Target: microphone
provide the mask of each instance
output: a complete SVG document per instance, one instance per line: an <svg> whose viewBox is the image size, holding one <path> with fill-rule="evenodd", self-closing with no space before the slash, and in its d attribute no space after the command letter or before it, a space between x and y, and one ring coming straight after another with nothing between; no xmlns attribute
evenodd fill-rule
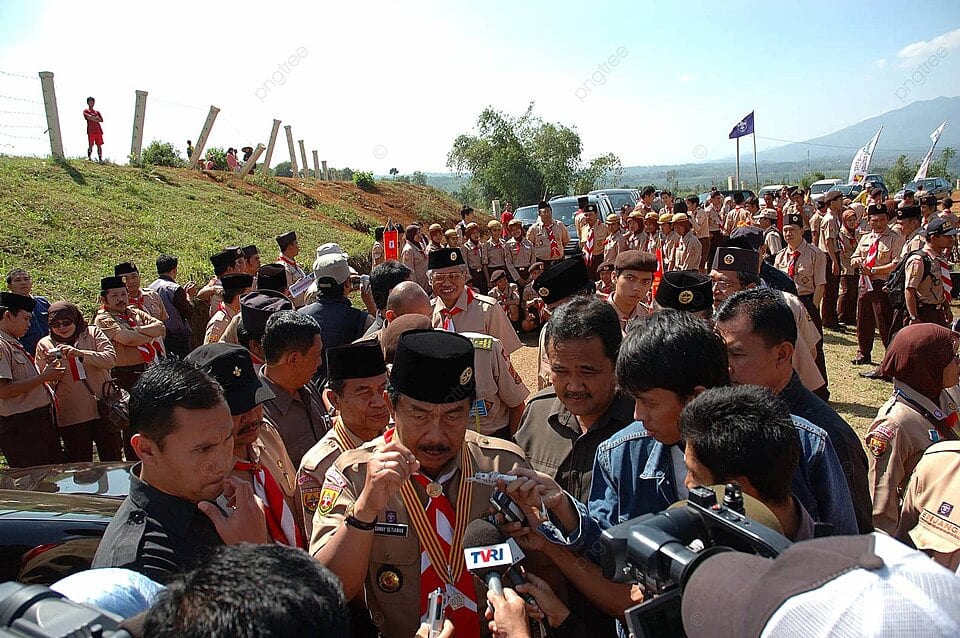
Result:
<svg viewBox="0 0 960 638"><path fill-rule="evenodd" d="M464 554L466 566L470 572L485 582L486 587L499 595L503 595L502 577L514 564L511 546L503 541L503 536L495 526L487 521L480 519L476 519L468 524L464 534Z"/></svg>
<svg viewBox="0 0 960 638"><path fill-rule="evenodd" d="M466 565L469 571L485 582L486 586L501 596L503 592L503 580L507 581L508 586L515 588L526 580L517 568L525 555L514 539L505 539L496 526L482 518L469 522L464 534L464 555ZM524 601L532 605L536 605L536 599L531 594L523 594Z"/></svg>

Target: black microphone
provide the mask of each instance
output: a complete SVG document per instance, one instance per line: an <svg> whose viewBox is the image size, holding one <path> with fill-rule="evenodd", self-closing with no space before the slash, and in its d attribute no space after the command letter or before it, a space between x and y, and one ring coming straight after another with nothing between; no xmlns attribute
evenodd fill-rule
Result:
<svg viewBox="0 0 960 638"><path fill-rule="evenodd" d="M469 523L464 535L464 553L467 569L485 582L488 588L501 595L503 591L503 580L507 581L508 586L515 588L526 581L518 568L525 555L514 539L506 539L496 526L483 519L478 519ZM529 593L523 594L518 593L529 604L536 605L536 599Z"/></svg>

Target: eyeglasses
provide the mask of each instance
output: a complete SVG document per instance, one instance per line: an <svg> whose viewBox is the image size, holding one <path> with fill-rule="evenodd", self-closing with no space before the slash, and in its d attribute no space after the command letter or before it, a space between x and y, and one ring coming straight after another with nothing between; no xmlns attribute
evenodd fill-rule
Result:
<svg viewBox="0 0 960 638"><path fill-rule="evenodd" d="M61 320L50 321L48 325L52 328L63 328L68 327L75 324L72 320L66 319Z"/></svg>
<svg viewBox="0 0 960 638"><path fill-rule="evenodd" d="M433 281L438 282L456 282L464 278L464 273L435 273L432 275Z"/></svg>

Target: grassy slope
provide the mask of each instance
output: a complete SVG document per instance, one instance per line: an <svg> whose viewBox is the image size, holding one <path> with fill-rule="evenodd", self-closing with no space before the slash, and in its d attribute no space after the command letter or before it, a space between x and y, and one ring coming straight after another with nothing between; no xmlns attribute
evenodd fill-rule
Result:
<svg viewBox="0 0 960 638"><path fill-rule="evenodd" d="M4 220L0 237L0 270L5 273L14 266L26 267L35 279L34 293L74 301L86 311L94 307L101 276L112 275L113 264L128 260L136 261L148 282L153 278L155 258L164 251L180 257L180 279L204 282L213 272L207 257L227 245L258 244L265 262L276 258L275 234L294 228L300 237L301 261L309 267L315 246L335 240L351 255L351 261L358 270L366 270L373 229L389 216L404 223L417 219L437 220L449 227L458 219L459 204L434 189L381 181L373 193L362 192L349 182L310 183L292 179L248 178L245 182L233 175L160 168L147 172L134 168L75 161L63 163L39 159L0 157L0 219Z"/></svg>

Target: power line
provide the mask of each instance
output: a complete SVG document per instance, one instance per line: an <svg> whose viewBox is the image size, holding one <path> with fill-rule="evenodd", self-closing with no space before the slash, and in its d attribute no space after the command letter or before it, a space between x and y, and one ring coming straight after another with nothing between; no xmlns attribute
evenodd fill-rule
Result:
<svg viewBox="0 0 960 638"><path fill-rule="evenodd" d="M757 136L758 139L810 146L841 149L844 150L858 150L863 147L855 147L817 143L791 140L769 137ZM883 148L878 145L878 150L882 150L905 153L925 153L927 149L895 149Z"/></svg>

